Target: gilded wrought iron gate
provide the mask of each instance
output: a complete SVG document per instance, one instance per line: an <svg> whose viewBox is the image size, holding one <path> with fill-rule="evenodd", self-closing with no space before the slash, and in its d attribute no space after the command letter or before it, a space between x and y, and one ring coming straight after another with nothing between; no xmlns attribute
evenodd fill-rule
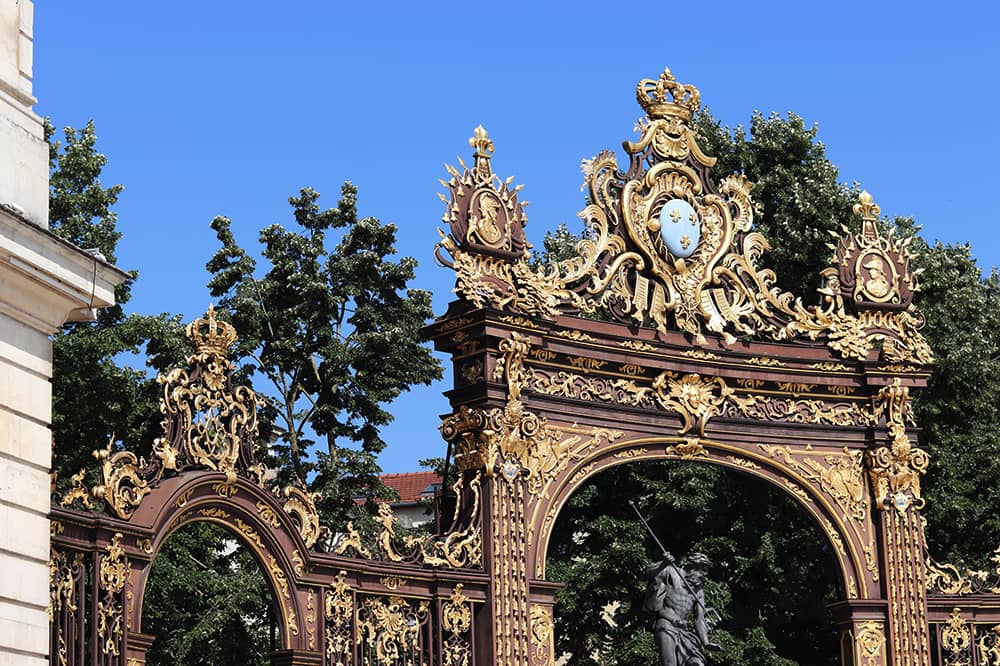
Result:
<svg viewBox="0 0 1000 666"><path fill-rule="evenodd" d="M864 193L855 208L862 230L839 238L815 306L774 287L774 275L757 264L768 242L754 230L750 182L736 175L712 181L713 158L702 153L689 122L701 99L695 87L678 83L668 71L636 88L645 115L623 169L609 151L583 163L588 204L580 214L589 228L576 257L553 266L531 267L518 191L491 170L492 142L483 128L475 129L473 165L451 168L439 259L456 271L458 300L426 330L437 348L453 356L453 413L440 427L460 472L452 527L440 534L419 538L397 534L396 516L384 505L377 517L381 532L370 542L351 527L336 537L323 532L312 496L297 487L272 488L252 452L256 434L256 398L249 390L230 386L228 350L237 334L211 312L187 329L195 349L188 366L162 376L164 431L148 464L127 451L98 451L103 483L89 491L79 483L52 511L52 659L59 664L141 665L153 638L142 631L143 594L151 563L166 537L185 524L201 520L224 525L258 557L281 611L279 664L414 664L543 666L553 664L553 584L544 580L549 535L563 505L584 480L612 466L653 459L699 460L765 479L793 497L821 528L837 558L841 600L838 604L843 663L860 665L1000 664L998 591L963 586L959 571L926 564L920 483L929 459L915 444L908 392L926 385L932 359L912 297L918 289L905 242L879 231L878 206Z"/></svg>

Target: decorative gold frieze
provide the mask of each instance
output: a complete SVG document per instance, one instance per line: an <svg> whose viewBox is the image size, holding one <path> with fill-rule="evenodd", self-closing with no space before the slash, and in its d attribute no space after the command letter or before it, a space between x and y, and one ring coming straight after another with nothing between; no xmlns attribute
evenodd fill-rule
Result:
<svg viewBox="0 0 1000 666"><path fill-rule="evenodd" d="M702 360L719 360L720 358L718 355L701 349L689 349L681 352L681 356Z"/></svg>
<svg viewBox="0 0 1000 666"><path fill-rule="evenodd" d="M653 345L640 340L629 339L631 340L624 340L619 342L619 346L637 351L655 351L656 347Z"/></svg>
<svg viewBox="0 0 1000 666"><path fill-rule="evenodd" d="M553 335L554 335L572 340L582 342L594 342L595 338L584 332L573 329L560 329L553 331Z"/></svg>
<svg viewBox="0 0 1000 666"><path fill-rule="evenodd" d="M744 363L763 367L782 367L786 365L785 363L778 359L772 357L758 356L745 359Z"/></svg>
<svg viewBox="0 0 1000 666"><path fill-rule="evenodd" d="M824 362L819 362L810 364L809 368L827 372L846 372L851 370L851 368L841 363L826 361Z"/></svg>
<svg viewBox="0 0 1000 666"><path fill-rule="evenodd" d="M379 579L383 586L392 591L395 591L405 584L406 580L399 576L389 575L391 576L384 576Z"/></svg>

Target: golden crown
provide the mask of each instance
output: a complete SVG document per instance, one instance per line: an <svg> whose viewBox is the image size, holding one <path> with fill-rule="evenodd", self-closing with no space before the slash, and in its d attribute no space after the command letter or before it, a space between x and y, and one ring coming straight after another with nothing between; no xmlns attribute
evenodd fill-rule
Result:
<svg viewBox="0 0 1000 666"><path fill-rule="evenodd" d="M186 327L186 335L196 347L197 351L218 354L227 357L229 348L237 341L237 334L234 326L216 318L214 306L209 306L205 317L196 319Z"/></svg>
<svg viewBox="0 0 1000 666"><path fill-rule="evenodd" d="M700 93L695 86L688 84L681 84L676 81L668 67L663 72L658 79L644 79L639 82L636 89L637 100L650 118L679 117L684 120L690 120L693 114L700 106Z"/></svg>

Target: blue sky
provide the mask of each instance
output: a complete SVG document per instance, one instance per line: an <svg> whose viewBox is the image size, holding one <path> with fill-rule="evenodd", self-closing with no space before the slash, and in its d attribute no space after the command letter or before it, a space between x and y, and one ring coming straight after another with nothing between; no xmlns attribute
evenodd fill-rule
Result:
<svg viewBox="0 0 1000 666"><path fill-rule="evenodd" d="M889 215L913 215L931 240L969 243L984 270L1000 264L1000 242L991 222L996 210L995 157L1000 151L995 121L1000 103L999 3L574 3L88 2L35 1L35 109L59 127L96 120L100 148L109 158L103 182L125 184L119 204L119 266L141 272L128 308L138 312L176 312L193 319L209 304L204 265L218 245L207 223L217 214L230 216L239 241L255 248L258 229L275 222L290 224L288 197L307 185L325 194L321 202L333 207L343 180L359 186L359 211L399 226L399 250L420 260L415 286L431 290L439 314L451 298L452 275L431 261L443 205L436 196L445 163L469 156L467 137L482 122L496 143L494 170L525 185L530 238L536 243L561 221L579 229L576 213L582 206L580 160L630 138L640 111L634 100L635 82L670 67L679 80L697 85L711 111L727 125L746 124L754 110L796 113L820 127L819 134L845 182L859 181ZM446 383L405 394L392 408L398 420L384 433L390 444L381 461L386 472L415 470L417 458L443 454L436 415L447 412Z"/></svg>

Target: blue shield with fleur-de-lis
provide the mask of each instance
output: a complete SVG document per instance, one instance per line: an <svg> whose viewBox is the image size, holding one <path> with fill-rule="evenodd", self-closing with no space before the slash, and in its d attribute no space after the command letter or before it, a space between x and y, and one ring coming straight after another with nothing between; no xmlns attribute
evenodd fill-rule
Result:
<svg viewBox="0 0 1000 666"><path fill-rule="evenodd" d="M660 233L668 250L673 256L681 258L688 258L694 253L700 240L701 224L700 218L690 203L681 199L672 199L665 203L660 212Z"/></svg>

